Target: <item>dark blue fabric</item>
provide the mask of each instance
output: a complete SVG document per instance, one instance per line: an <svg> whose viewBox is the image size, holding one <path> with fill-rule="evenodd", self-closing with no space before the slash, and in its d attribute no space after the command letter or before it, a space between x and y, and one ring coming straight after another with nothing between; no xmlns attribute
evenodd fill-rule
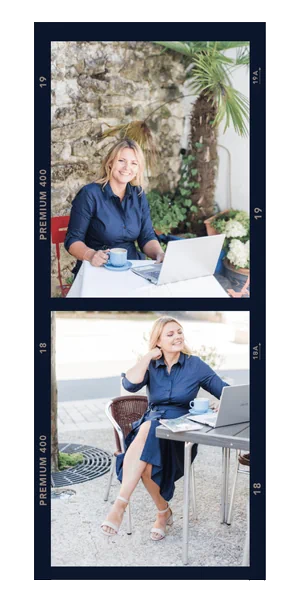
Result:
<svg viewBox="0 0 300 600"><path fill-rule="evenodd" d="M137 434L142 423L149 420L151 424L145 445L140 459L152 465L152 478L159 487L161 495L168 501L173 497L176 482L184 473L184 443L156 438L155 431L160 418L175 418L186 414L189 409L189 402L195 398L201 387L216 397L220 398L223 387L227 385L212 369L197 356L190 356L180 353L178 363L174 364L169 375L163 358L149 362L149 367L142 382L138 384L133 384L124 376L123 385L127 391L137 392L146 384L149 408L140 420L133 424L132 430L125 440L126 451ZM124 454L119 454L117 458L116 468L118 479L122 482L122 473ZM192 461L195 457L197 452L197 445L192 448Z"/></svg>
<svg viewBox="0 0 300 600"><path fill-rule="evenodd" d="M164 243L166 244L170 241L174 241L183 240L184 238L170 234L159 234L161 235L157 235L157 238L160 243Z"/></svg>
<svg viewBox="0 0 300 600"><path fill-rule="evenodd" d="M105 186L96 183L92 183L83 187L78 193L72 203L69 226L65 240L65 247L67 251L75 241L82 241L90 248L97 250L119 247L126 248L128 252L128 259L137 260L141 259L141 254L136 248L134 242L137 241L141 250L149 240L157 240L152 224L148 202L144 191L139 196L140 188L127 184L125 195L121 203L119 197L114 194L109 183ZM77 260L77 264L73 272L77 273L82 262Z"/></svg>

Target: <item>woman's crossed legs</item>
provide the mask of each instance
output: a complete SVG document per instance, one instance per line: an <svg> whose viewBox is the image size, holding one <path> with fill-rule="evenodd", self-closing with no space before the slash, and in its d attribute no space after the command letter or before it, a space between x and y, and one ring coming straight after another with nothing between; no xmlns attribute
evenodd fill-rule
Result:
<svg viewBox="0 0 300 600"><path fill-rule="evenodd" d="M161 496L159 486L151 480L152 465L139 459L141 455L146 442L149 430L151 425L151 421L146 421L141 426L137 435L130 445L124 457L123 468L123 477L119 496L125 498L128 502L141 477L147 490L151 496L158 510L163 510L167 508L168 504ZM107 521L114 523L118 528L121 524L127 504L121 500L117 499L107 517ZM171 512L170 510L165 513L157 515L157 519L153 527L164 529L166 522L170 516ZM116 532L107 525L102 525L103 530L112 534ZM161 535L153 533L153 536L160 540Z"/></svg>

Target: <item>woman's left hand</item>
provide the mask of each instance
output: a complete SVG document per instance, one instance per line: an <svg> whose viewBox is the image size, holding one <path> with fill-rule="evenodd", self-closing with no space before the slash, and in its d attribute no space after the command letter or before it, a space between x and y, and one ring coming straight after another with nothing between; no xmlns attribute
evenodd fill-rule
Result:
<svg viewBox="0 0 300 600"><path fill-rule="evenodd" d="M164 259L165 254L163 253L165 252L162 252L157 254L155 264L162 263Z"/></svg>

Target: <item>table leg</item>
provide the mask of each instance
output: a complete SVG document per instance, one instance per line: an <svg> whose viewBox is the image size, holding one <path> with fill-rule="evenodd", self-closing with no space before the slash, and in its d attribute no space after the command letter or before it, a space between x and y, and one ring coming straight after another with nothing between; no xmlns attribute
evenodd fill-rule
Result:
<svg viewBox="0 0 300 600"><path fill-rule="evenodd" d="M191 495L192 503L193 517L196 522L197 518L196 496L196 489L195 480L194 463L192 463L191 466L190 470L191 480Z"/></svg>
<svg viewBox="0 0 300 600"><path fill-rule="evenodd" d="M229 479L230 459L230 448L226 448L226 478L225 497L225 509L224 511L225 523L227 523L228 511L228 507L229 501L228 503L229 483Z"/></svg>
<svg viewBox="0 0 300 600"><path fill-rule="evenodd" d="M222 474L221 493L220 513L220 522L223 523L224 521L224 508L225 500L224 495L225 487L224 483L225 477L225 449L226 448L222 447Z"/></svg>
<svg viewBox="0 0 300 600"><path fill-rule="evenodd" d="M188 564L188 538L189 516L189 500L190 480L191 452L194 443L189 442L185 442L184 461L184 487L183 510L183 563L184 565Z"/></svg>
<svg viewBox="0 0 300 600"><path fill-rule="evenodd" d="M229 475L230 453L230 448L226 448L222 447L222 476L221 499L221 506L220 515L221 523L227 523L228 503L228 487Z"/></svg>
<svg viewBox="0 0 300 600"><path fill-rule="evenodd" d="M227 525L231 525L232 515L237 485L237 479L239 471L239 452L240 451L236 450L236 461L234 479L233 478L231 497L229 506L228 510L227 519L226 518Z"/></svg>

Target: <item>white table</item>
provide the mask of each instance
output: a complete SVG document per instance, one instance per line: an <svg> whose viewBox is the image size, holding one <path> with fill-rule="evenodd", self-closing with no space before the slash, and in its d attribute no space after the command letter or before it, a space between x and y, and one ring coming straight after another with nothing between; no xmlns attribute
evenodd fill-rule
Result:
<svg viewBox="0 0 300 600"><path fill-rule="evenodd" d="M87 261L83 261L82 265L74 282L67 296L69 298L129 297L152 297L156 298L167 297L172 297L176 298L180 297L213 298L220 297L225 298L229 297L225 291L213 275L169 284L156 285L135 274L130 270L118 272L114 272L103 267L94 267ZM151 261L131 260L133 266L149 265L156 261Z"/></svg>

